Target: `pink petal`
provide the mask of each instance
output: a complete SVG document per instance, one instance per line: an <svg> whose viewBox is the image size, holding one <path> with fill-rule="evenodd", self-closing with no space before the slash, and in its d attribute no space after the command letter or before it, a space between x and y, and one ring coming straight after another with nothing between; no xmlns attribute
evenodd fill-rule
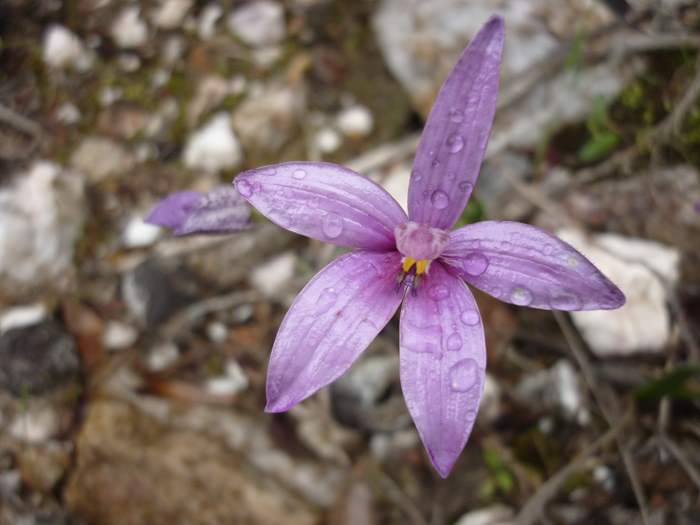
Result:
<svg viewBox="0 0 700 525"><path fill-rule="evenodd" d="M429 274L420 285L415 296L408 294L401 312L400 341L400 365L401 383L407 406L434 466L442 477L446 477L465 445L475 420L484 384L486 358L483 326L473 295L461 280L447 272L438 260L431 265Z"/></svg>
<svg viewBox="0 0 700 525"><path fill-rule="evenodd" d="M247 227L250 214L250 208L232 185L228 185L216 188L206 193L191 191L178 192L170 195L158 203L147 216L145 221L152 224L170 228L176 236L207 233L229 233L239 231Z"/></svg>
<svg viewBox="0 0 700 525"><path fill-rule="evenodd" d="M504 25L501 17L492 17L472 40L442 86L426 123L414 163L409 190L408 207L410 220L443 229L452 227L462 212L476 182L485 152L495 112L499 80L499 73L504 37Z"/></svg>
<svg viewBox="0 0 700 525"><path fill-rule="evenodd" d="M311 162L290 162L246 171L238 176L235 181L238 190L255 208L273 222L291 231L337 245L380 251L386 251L395 249L394 229L397 225L406 221L406 215L397 202L382 188L370 180L344 167L329 163Z"/></svg>
<svg viewBox="0 0 700 525"><path fill-rule="evenodd" d="M451 239L442 256L445 263L456 273L472 285L506 302L537 308L569 311L619 308L625 301L624 294L577 250L548 232L527 224L504 221L485 221L463 227L450 234Z"/></svg>
<svg viewBox="0 0 700 525"><path fill-rule="evenodd" d="M389 321L401 302L402 294L396 291L396 279L400 266L400 255L396 252L388 253L358 252L343 255L320 271L298 295L282 322L273 347L267 375L267 412L286 411L344 373Z"/></svg>

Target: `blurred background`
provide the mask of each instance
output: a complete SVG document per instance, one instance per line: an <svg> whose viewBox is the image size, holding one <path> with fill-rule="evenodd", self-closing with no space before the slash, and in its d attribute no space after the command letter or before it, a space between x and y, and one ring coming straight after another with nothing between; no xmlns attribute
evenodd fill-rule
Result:
<svg viewBox="0 0 700 525"><path fill-rule="evenodd" d="M700 174L700 7L696 1L664 0L209 0L0 0L0 521L1 525L441 524L700 524ZM397 318L392 321L347 375L287 414L263 413L266 364L276 330L293 297L318 269L339 254L336 248L287 233L256 215L251 229L233 236L174 238L141 220L155 202L174 190L214 188L245 168L286 160L326 160L345 164L379 182L404 203L416 141L438 88L463 47L493 11L505 16L507 30L499 109L478 187L460 222L501 218L527 222L552 230L587 254L627 295L628 304L617 312L560 314L510 306L477 292L486 328L489 364L484 398L473 435L450 477L442 481L431 468L406 410L399 383Z"/></svg>

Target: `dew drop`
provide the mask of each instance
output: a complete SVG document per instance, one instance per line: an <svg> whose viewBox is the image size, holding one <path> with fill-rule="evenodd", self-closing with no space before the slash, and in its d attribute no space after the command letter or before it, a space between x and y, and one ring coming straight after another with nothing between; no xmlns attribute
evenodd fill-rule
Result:
<svg viewBox="0 0 700 525"><path fill-rule="evenodd" d="M473 388L478 382L479 368L475 360L471 359L464 359L453 365L449 372L450 384L451 388L457 392L467 392Z"/></svg>
<svg viewBox="0 0 700 525"><path fill-rule="evenodd" d="M451 153L457 153L464 148L464 140L461 135L457 134L458 133L453 133L447 138L446 142L448 149Z"/></svg>
<svg viewBox="0 0 700 525"><path fill-rule="evenodd" d="M292 174L293 178L300 180L304 179L306 177L307 173L305 170L301 169L296 169Z"/></svg>
<svg viewBox="0 0 700 525"><path fill-rule="evenodd" d="M432 325L420 326L414 323L409 322L410 328L401 332L401 346L413 352L420 353L428 353L439 354L440 350L438 345L441 339L442 332L440 327L436 325Z"/></svg>
<svg viewBox="0 0 700 525"><path fill-rule="evenodd" d="M430 298L436 301L445 299L450 296L450 292L446 285L440 284L436 284L430 288L428 293Z"/></svg>
<svg viewBox="0 0 700 525"><path fill-rule="evenodd" d="M578 310L583 307L583 302L579 296L572 292L562 292L564 293L559 293L552 296L549 301L551 307L555 310L571 311Z"/></svg>
<svg viewBox="0 0 700 525"><path fill-rule="evenodd" d="M455 123L459 123L463 122L464 118L464 112L459 108L453 107L448 111L448 115L451 121Z"/></svg>
<svg viewBox="0 0 700 525"><path fill-rule="evenodd" d="M432 160L431 165L432 168L436 168L440 165L440 161L437 157Z"/></svg>
<svg viewBox="0 0 700 525"><path fill-rule="evenodd" d="M344 227L344 223L342 217L334 213L328 213L322 220L322 229L325 236L331 239L337 238L343 231Z"/></svg>
<svg viewBox="0 0 700 525"><path fill-rule="evenodd" d="M462 346L462 339L459 334L455 332L450 335L447 339L447 344L446 342L447 350L451 351L455 351L459 350Z"/></svg>
<svg viewBox="0 0 700 525"><path fill-rule="evenodd" d="M236 186L239 193L244 197L249 198L253 193L254 189L252 184L248 180L242 179L244 180L239 180Z"/></svg>
<svg viewBox="0 0 700 525"><path fill-rule="evenodd" d="M508 241L501 241L500 246L502 250L506 251L510 251L512 247L512 244Z"/></svg>
<svg viewBox="0 0 700 525"><path fill-rule="evenodd" d="M412 173L412 177L415 182L420 182L423 178L423 177L422 173L416 170L415 169Z"/></svg>
<svg viewBox="0 0 700 525"><path fill-rule="evenodd" d="M551 255L553 251L554 247L550 244L545 244L542 249L542 253L545 255Z"/></svg>
<svg viewBox="0 0 700 525"><path fill-rule="evenodd" d="M533 295L531 291L524 287L520 286L514 288L511 293L510 299L512 303L521 306L526 306L532 303L533 299Z"/></svg>
<svg viewBox="0 0 700 525"><path fill-rule="evenodd" d="M330 287L323 290L318 300L318 304L317 305L319 310L325 310L329 308L336 303L338 296L334 288Z"/></svg>
<svg viewBox="0 0 700 525"><path fill-rule="evenodd" d="M449 202L449 198L447 194L440 190L435 190L432 194L430 198L432 204L435 208L440 210L444 209L448 206Z"/></svg>
<svg viewBox="0 0 700 525"><path fill-rule="evenodd" d="M470 193L473 189L473 184L469 182L463 181L465 182L459 182L458 187L462 192L466 193Z"/></svg>
<svg viewBox="0 0 700 525"><path fill-rule="evenodd" d="M461 322L468 326L474 326L478 324L480 320L480 314L475 310L469 309L462 312L460 318Z"/></svg>
<svg viewBox="0 0 700 525"><path fill-rule="evenodd" d="M472 277L476 277L483 274L489 266L489 261L481 252L471 252L463 259L463 263L462 265L465 272Z"/></svg>
<svg viewBox="0 0 700 525"><path fill-rule="evenodd" d="M277 171L276 168L263 168L260 173L265 176L272 176L276 175Z"/></svg>

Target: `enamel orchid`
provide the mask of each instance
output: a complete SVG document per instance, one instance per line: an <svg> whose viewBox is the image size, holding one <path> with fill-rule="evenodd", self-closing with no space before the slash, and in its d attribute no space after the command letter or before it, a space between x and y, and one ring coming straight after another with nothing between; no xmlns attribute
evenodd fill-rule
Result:
<svg viewBox="0 0 700 525"><path fill-rule="evenodd" d="M431 460L440 475L446 477L464 447L475 421L484 384L486 360L484 329L477 305L467 283L511 304L544 309L571 310L614 309L625 303L624 295L580 253L551 234L527 224L489 220L449 231L460 217L479 174L495 112L504 35L503 19L493 16L473 39L441 88L425 126L414 163L408 195L408 215L382 187L343 166L317 162L289 162L245 171L234 180L239 194L271 221L298 234L354 249L323 268L298 295L281 324L272 350L267 379L267 412L284 412L341 376L376 337L400 307L400 379L406 403ZM190 215L174 202L175 212L161 211L166 217L178 216L165 225L178 229L177 220L186 221Z"/></svg>

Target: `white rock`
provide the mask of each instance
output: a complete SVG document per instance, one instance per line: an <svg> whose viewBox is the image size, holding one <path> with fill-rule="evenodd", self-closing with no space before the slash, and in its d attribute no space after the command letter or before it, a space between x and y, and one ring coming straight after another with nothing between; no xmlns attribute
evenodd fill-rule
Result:
<svg viewBox="0 0 700 525"><path fill-rule="evenodd" d="M240 39L246 44L253 47L262 47L276 44L284 38L286 33L286 26L283 7L280 3L269 0L259 0L244 5L235 9L228 19L228 27L232 34Z"/></svg>
<svg viewBox="0 0 700 525"><path fill-rule="evenodd" d="M566 418L577 422L582 425L590 423L590 413L586 405L583 388L573 367L567 360L561 359L552 367L526 376L516 387L515 394L521 403L537 408L554 409L558 411Z"/></svg>
<svg viewBox="0 0 700 525"><path fill-rule="evenodd" d="M13 307L2 312L0 316L0 334L12 329L30 326L37 324L46 318L48 312L45 305L40 303L30 305Z"/></svg>
<svg viewBox="0 0 700 525"><path fill-rule="evenodd" d="M228 115L222 112L215 115L200 129L191 135L187 142L184 153L184 162L187 167L194 169L200 169L212 173L236 167L242 160L242 150L237 138L230 124Z"/></svg>
<svg viewBox="0 0 700 525"><path fill-rule="evenodd" d="M135 6L124 8L118 16L111 30L111 36L119 47L126 49L133 49L142 46L146 41L148 37L148 28L141 16L140 9Z"/></svg>
<svg viewBox="0 0 700 525"><path fill-rule="evenodd" d="M16 439L30 443L41 443L46 441L55 435L59 428L60 422L56 411L51 407L31 407L28 409L18 414L9 426L9 433Z"/></svg>
<svg viewBox="0 0 700 525"><path fill-rule="evenodd" d="M147 364L151 371L161 371L174 363L178 359L179 355L178 347L172 343L163 343L152 348L148 356Z"/></svg>
<svg viewBox="0 0 700 525"><path fill-rule="evenodd" d="M408 210L408 191L411 173L411 164L407 163L399 164L392 167L387 175L380 183L402 207L404 210Z"/></svg>
<svg viewBox="0 0 700 525"><path fill-rule="evenodd" d="M210 111L222 102L229 92L229 84L227 80L221 77L213 75L209 75L199 80L194 96L191 98L187 107L187 119L190 126L195 125L203 115Z"/></svg>
<svg viewBox="0 0 700 525"><path fill-rule="evenodd" d="M338 150L341 144L341 136L334 128L328 127L323 127L315 134L315 146L321 152L327 154L333 153Z"/></svg>
<svg viewBox="0 0 700 525"><path fill-rule="evenodd" d="M161 55L165 63L169 65L175 65L182 57L184 53L186 45L186 41L179 35L172 35L164 40L161 50Z"/></svg>
<svg viewBox="0 0 700 525"><path fill-rule="evenodd" d="M216 29L216 24L223 13L223 9L217 4L208 4L201 12L198 23L198 35L203 40L209 40L214 36Z"/></svg>
<svg viewBox="0 0 700 525"><path fill-rule="evenodd" d="M125 175L131 170L134 164L134 160L129 152L118 143L108 138L93 136L89 136L83 139L71 156L70 162L73 169L85 175L93 182L100 182L112 176Z"/></svg>
<svg viewBox="0 0 700 525"><path fill-rule="evenodd" d="M501 405L502 391L496 379L491 374L487 373L485 377L483 392L478 413L478 420L489 423L494 421L501 415Z"/></svg>
<svg viewBox="0 0 700 525"><path fill-rule="evenodd" d="M120 99L124 93L120 87L107 86L100 91L99 96L99 100L101 105L105 107L109 106Z"/></svg>
<svg viewBox="0 0 700 525"><path fill-rule="evenodd" d="M66 102L57 108L55 116L58 121L65 124L69 125L77 123L80 119L81 113L77 106L69 102Z"/></svg>
<svg viewBox="0 0 700 525"><path fill-rule="evenodd" d="M386 433L377 433L373 434L370 440L369 447L371 454L380 461L385 461L399 457L408 451L416 448L420 444L420 439L417 432L413 427L408 429Z"/></svg>
<svg viewBox="0 0 700 525"><path fill-rule="evenodd" d="M37 161L31 165L27 172L18 175L14 184L0 190L0 295L17 291L16 287L42 287L52 283L71 268L74 245L81 229L84 209L82 179L69 172L64 171L57 165L47 161Z"/></svg>
<svg viewBox="0 0 700 525"><path fill-rule="evenodd" d="M670 335L670 316L666 303L665 288L655 271L673 288L678 279L680 254L677 250L652 241L624 237L614 234L595 235L586 238L583 233L573 230L562 230L557 233L562 239L571 244L586 256L613 282L623 291L628 301L621 309L606 311L572 312L573 320L593 352L602 357L613 355L628 355L641 352L663 352Z"/></svg>
<svg viewBox="0 0 700 525"><path fill-rule="evenodd" d="M123 53L118 58L118 64L121 70L127 72L134 72L138 70L141 65L141 61L139 57L135 54L131 53Z"/></svg>
<svg viewBox="0 0 700 525"><path fill-rule="evenodd" d="M374 122L373 116L369 109L361 105L354 105L341 111L337 117L337 124L340 130L348 137L361 137L367 135L372 131Z"/></svg>
<svg viewBox="0 0 700 525"><path fill-rule="evenodd" d="M215 343L223 343L228 339L229 331L226 325L220 322L211 322L206 326L206 330L209 340Z"/></svg>
<svg viewBox="0 0 700 525"><path fill-rule="evenodd" d="M297 260L296 254L291 251L287 251L257 267L250 275L250 280L253 286L264 295L268 297L279 297L285 287L293 277Z"/></svg>
<svg viewBox="0 0 700 525"><path fill-rule="evenodd" d="M455 525L515 525L515 519L513 511L508 507L501 504L497 504L492 506L469 512L458 519Z"/></svg>
<svg viewBox="0 0 700 525"><path fill-rule="evenodd" d="M279 148L292 137L294 131L303 117L306 106L306 93L302 86L278 84L261 89L258 93L251 85L250 96L237 107L233 116L233 124L243 145L249 150L255 151L278 152Z"/></svg>
<svg viewBox="0 0 700 525"><path fill-rule="evenodd" d="M85 70L89 68L92 62L92 58L89 52L86 50L81 41L76 35L66 28L60 25L51 25L46 32L44 36L43 47L43 53L44 61L51 67L59 69L62 68L73 67L79 70Z"/></svg>
<svg viewBox="0 0 700 525"><path fill-rule="evenodd" d="M151 79L151 85L157 89L162 87L166 85L169 81L171 77L170 71L163 69L158 69L153 72Z"/></svg>
<svg viewBox="0 0 700 525"><path fill-rule="evenodd" d="M133 327L127 324L117 321L110 321L105 328L102 339L103 345L110 350L122 350L131 346L138 339L138 331Z"/></svg>
<svg viewBox="0 0 700 525"><path fill-rule="evenodd" d="M159 6L152 14L151 20L155 26L165 29L175 29L179 27L188 11L192 5L192 0L162 0Z"/></svg>
<svg viewBox="0 0 700 525"><path fill-rule="evenodd" d="M135 215L128 222L123 234L123 244L128 248L133 248L149 246L157 241L162 231L160 227L147 223L143 221L143 215Z"/></svg>
<svg viewBox="0 0 700 525"><path fill-rule="evenodd" d="M249 385L248 379L245 373L238 363L234 361L228 361L226 365L225 375L209 379L206 384L206 388L208 392L216 395L229 396L234 395L247 389Z"/></svg>

